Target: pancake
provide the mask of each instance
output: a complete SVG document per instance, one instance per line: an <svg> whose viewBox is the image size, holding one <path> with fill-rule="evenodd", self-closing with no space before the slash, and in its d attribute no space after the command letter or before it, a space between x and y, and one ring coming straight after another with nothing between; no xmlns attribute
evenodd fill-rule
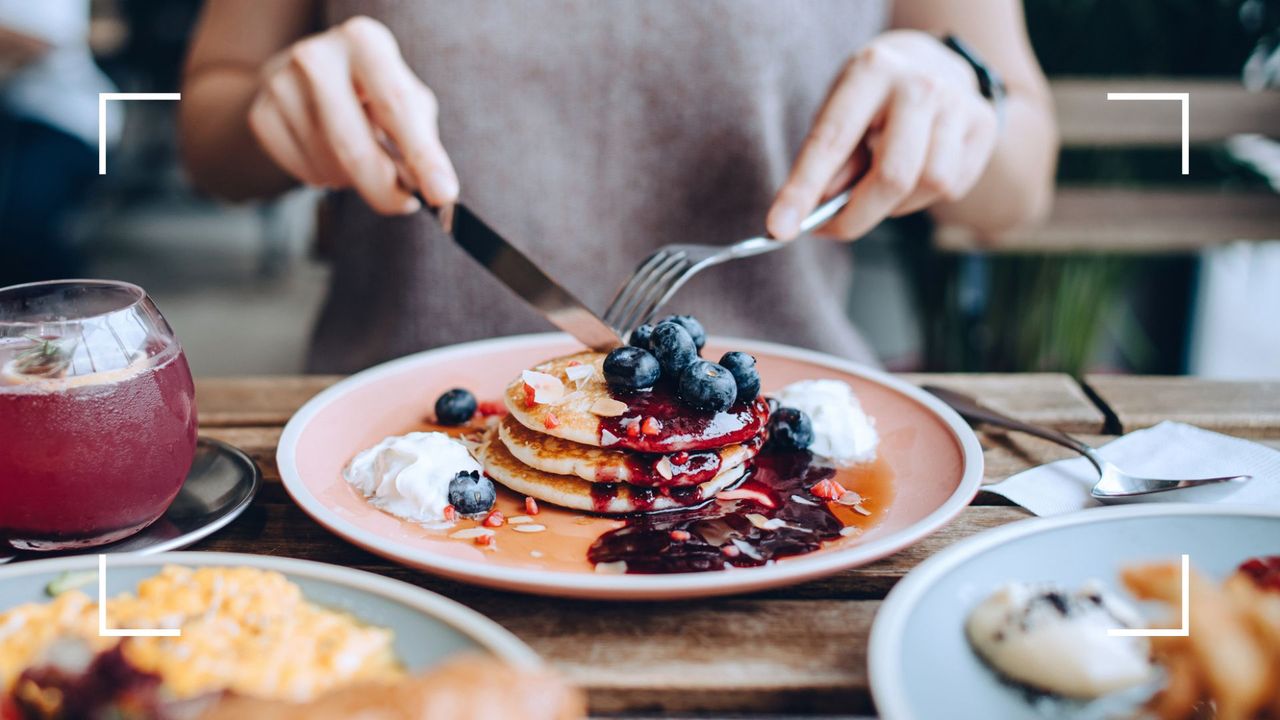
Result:
<svg viewBox="0 0 1280 720"><path fill-rule="evenodd" d="M762 397L736 403L727 410L719 412L698 411L679 403L666 380L650 391L615 397L610 392L603 375L604 353L588 351L553 359L532 369L559 379L564 385L564 395L549 402L528 403L524 378L518 376L506 389L504 401L512 417L532 431L583 445L651 453L708 450L749 441L760 433L768 417L767 405ZM591 375L579 384L568 379L567 372L573 364L593 367ZM618 401L626 406L612 415L600 414L600 404ZM638 432L646 424L654 429L650 433Z"/></svg>
<svg viewBox="0 0 1280 720"><path fill-rule="evenodd" d="M490 427L476 451L476 455L490 478L515 492L533 497L537 500L580 511L614 515L676 509L696 504L737 483L747 470L744 464L722 470L715 478L700 486L681 488L671 496L662 495L656 488L642 488L624 483L610 484L591 483L574 476L552 474L532 468L520 462L501 441L496 427Z"/></svg>
<svg viewBox="0 0 1280 720"><path fill-rule="evenodd" d="M499 437L510 453L523 464L551 474L574 476L590 482L621 482L642 486L673 487L696 485L712 479L723 469L743 464L758 453L761 435L745 443L735 444L714 450L679 453L673 455L649 454L595 447L572 442L533 431L508 415L498 426Z"/></svg>

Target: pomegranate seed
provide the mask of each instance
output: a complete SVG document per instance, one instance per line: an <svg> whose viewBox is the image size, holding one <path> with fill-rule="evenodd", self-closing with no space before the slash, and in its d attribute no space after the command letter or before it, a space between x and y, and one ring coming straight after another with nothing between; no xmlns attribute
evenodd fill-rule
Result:
<svg viewBox="0 0 1280 720"><path fill-rule="evenodd" d="M640 426L640 432L646 435L654 436L659 434L662 429L662 423L653 417L651 416L645 418L643 422Z"/></svg>
<svg viewBox="0 0 1280 720"><path fill-rule="evenodd" d="M476 545L483 546L490 546L493 541L493 536L489 534L485 534L474 537L474 542Z"/></svg>
<svg viewBox="0 0 1280 720"><path fill-rule="evenodd" d="M506 414L506 408L501 402L493 401L486 401L478 404L477 411L480 415L486 417Z"/></svg>
<svg viewBox="0 0 1280 720"><path fill-rule="evenodd" d="M539 512L539 508L536 500L532 497L526 497L525 502L525 510L527 515L537 515Z"/></svg>
<svg viewBox="0 0 1280 720"><path fill-rule="evenodd" d="M446 505L443 511L444 519L448 522L454 522L457 517L457 512L453 505Z"/></svg>
<svg viewBox="0 0 1280 720"><path fill-rule="evenodd" d="M556 429L560 424L558 417L553 413L549 412L545 415L543 424L546 429Z"/></svg>
<svg viewBox="0 0 1280 720"><path fill-rule="evenodd" d="M741 552L739 548L734 545L725 545L720 548L722 553L727 557L733 558L739 556Z"/></svg>
<svg viewBox="0 0 1280 720"><path fill-rule="evenodd" d="M572 360L567 363L567 367L571 367L580 366L582 363L576 360Z"/></svg>
<svg viewBox="0 0 1280 720"><path fill-rule="evenodd" d="M681 542L689 540L691 538L691 534L687 531L683 530L671 530L670 535L672 540Z"/></svg>
<svg viewBox="0 0 1280 720"><path fill-rule="evenodd" d="M533 407L537 405L536 399L536 392L535 388L526 382L523 386L524 399L526 407Z"/></svg>
<svg viewBox="0 0 1280 720"><path fill-rule="evenodd" d="M638 438L641 430L640 423L638 420L629 424L626 428L626 433L629 438Z"/></svg>
<svg viewBox="0 0 1280 720"><path fill-rule="evenodd" d="M844 495L848 491L835 481L830 479L824 479L810 488L810 492L814 495L820 498L833 501L838 499Z"/></svg>
<svg viewBox="0 0 1280 720"><path fill-rule="evenodd" d="M683 465L689 461L689 452L681 451L671 456L671 462L676 465Z"/></svg>
<svg viewBox="0 0 1280 720"><path fill-rule="evenodd" d="M504 515L499 510L494 510L487 516L486 516L482 522L483 525L489 527L499 527L503 525L505 521Z"/></svg>

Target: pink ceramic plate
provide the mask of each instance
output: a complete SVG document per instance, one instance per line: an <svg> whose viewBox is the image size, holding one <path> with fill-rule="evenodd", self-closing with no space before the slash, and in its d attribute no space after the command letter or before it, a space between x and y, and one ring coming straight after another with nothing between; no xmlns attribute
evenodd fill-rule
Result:
<svg viewBox="0 0 1280 720"><path fill-rule="evenodd" d="M832 378L849 382L874 420L881 438L878 463L848 481L868 498L871 514L860 533L829 543L814 553L762 566L713 572L653 575L596 573L584 555L593 540L619 522L543 506L536 520L548 530L524 534L503 526L492 549L449 537L449 531L429 530L374 509L345 483L340 471L355 454L388 436L419 429L438 395L453 386L470 388L480 400L497 399L511 378L541 361L581 349L575 341L562 334L541 334L487 340L423 352L380 365L347 378L316 396L297 412L284 429L277 456L283 482L295 501L318 522L355 544L389 559L456 579L504 589L574 597L628 599L672 599L745 592L800 582L865 564L895 552L940 528L969 503L980 485L984 467L979 442L965 422L937 399L888 374L821 354L757 341L714 338L705 354L712 358L731 348L756 355L766 392L801 379ZM522 513L522 498L503 492L498 505L509 516Z"/></svg>

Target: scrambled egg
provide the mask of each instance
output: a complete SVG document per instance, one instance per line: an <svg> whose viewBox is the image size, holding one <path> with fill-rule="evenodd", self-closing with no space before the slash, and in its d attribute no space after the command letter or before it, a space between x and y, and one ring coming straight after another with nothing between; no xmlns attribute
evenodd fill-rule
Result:
<svg viewBox="0 0 1280 720"><path fill-rule="evenodd" d="M167 566L158 574L139 583L136 595L124 594L107 601L108 628L181 628L181 637L102 638L97 635L97 604L81 591L66 592L46 603L22 605L0 614L0 695L7 691L24 669L41 663L45 651L59 638L78 638L98 652L123 641L123 654L135 667L161 676L166 687L179 698L223 689L258 698L303 701L358 681L396 681L405 674L393 655L390 630L363 625L350 616L307 603L298 587L278 573L248 568L188 568Z"/></svg>

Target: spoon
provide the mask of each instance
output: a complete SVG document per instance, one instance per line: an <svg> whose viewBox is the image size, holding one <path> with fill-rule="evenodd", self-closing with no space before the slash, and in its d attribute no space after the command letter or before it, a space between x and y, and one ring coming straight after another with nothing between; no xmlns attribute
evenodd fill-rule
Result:
<svg viewBox="0 0 1280 720"><path fill-rule="evenodd" d="M1103 458L1096 449L1062 432L1020 421L998 412L981 404L975 399L962 393L935 386L926 385L923 389L935 395L971 423L983 423L1033 435L1079 452L1093 465L1100 475L1100 480L1092 487L1090 494L1097 501L1108 504L1148 501L1180 502L1193 501L1211 502L1228 496L1252 479L1252 475L1241 475L1194 479L1161 479L1141 477L1129 474Z"/></svg>

